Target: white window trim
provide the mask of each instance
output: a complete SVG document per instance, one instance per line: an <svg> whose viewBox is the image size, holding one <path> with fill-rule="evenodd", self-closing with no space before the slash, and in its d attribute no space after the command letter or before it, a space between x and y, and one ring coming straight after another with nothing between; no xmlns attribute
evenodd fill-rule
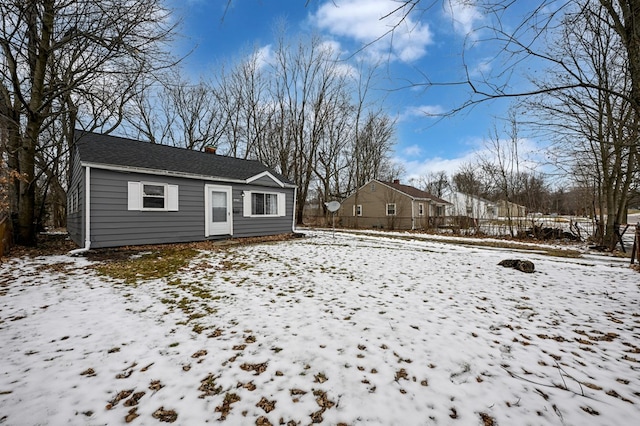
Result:
<svg viewBox="0 0 640 426"><path fill-rule="evenodd" d="M274 217L281 217L286 216L286 193L263 191L243 191L243 216L246 217L267 218ZM277 210L277 214L252 214L252 194L276 195Z"/></svg>
<svg viewBox="0 0 640 426"><path fill-rule="evenodd" d="M424 216L424 205L423 203L419 203L418 206L418 215L420 216Z"/></svg>
<svg viewBox="0 0 640 426"><path fill-rule="evenodd" d="M167 211L179 211L179 198L178 185L172 185L165 183L145 181L140 181L138 182L128 182L128 210L143 211L156 211L160 212ZM151 185L164 187L164 208L148 208L143 207L144 203L144 185Z"/></svg>
<svg viewBox="0 0 640 426"><path fill-rule="evenodd" d="M361 217L362 215L362 205L360 204L358 205L354 205L353 208L353 216L357 216Z"/></svg>
<svg viewBox="0 0 640 426"><path fill-rule="evenodd" d="M397 207L396 203L387 203L386 206L386 215L389 216L396 216L397 214ZM393 205L393 209L394 213L390 214L389 211L389 207Z"/></svg>

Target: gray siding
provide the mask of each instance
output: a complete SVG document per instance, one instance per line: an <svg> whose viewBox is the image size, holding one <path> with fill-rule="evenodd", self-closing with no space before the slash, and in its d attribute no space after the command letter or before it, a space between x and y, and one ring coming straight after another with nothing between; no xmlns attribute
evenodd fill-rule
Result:
<svg viewBox="0 0 640 426"><path fill-rule="evenodd" d="M293 228L294 189L275 187L271 186L269 187L253 185L235 186L233 191L234 229L234 237L247 237L282 234L292 232ZM285 216L275 217L244 217L243 212L243 203L241 193L243 190L248 191L265 191L273 193L285 193L285 200L286 212ZM273 181L269 179L269 183L273 185Z"/></svg>
<svg viewBox="0 0 640 426"><path fill-rule="evenodd" d="M79 246L84 246L84 241L85 237L84 233L85 229L84 225L85 203L84 189L85 185L85 179L84 170L81 166L78 160L77 150L74 150L74 155L72 155L71 176L68 190L67 191L68 199L79 186L78 197L78 211L74 212L69 212L70 205L67 202L67 230L71 239Z"/></svg>
<svg viewBox="0 0 640 426"><path fill-rule="evenodd" d="M111 247L129 245L171 243L204 240L204 185L203 181L159 176L152 176L141 174L115 172L91 168L91 208L90 235L92 248ZM179 185L179 211L128 211L128 181L143 181Z"/></svg>
<svg viewBox="0 0 640 426"><path fill-rule="evenodd" d="M91 209L90 236L92 248L115 247L120 246L185 242L206 240L205 226L204 186L208 183L225 185L219 182L208 182L202 180L117 172L91 168ZM271 235L292 232L294 189L269 186L228 184L232 187L233 229L233 237L242 237ZM128 181L140 181L164 183L178 186L179 200L179 211L128 211ZM286 193L286 215L281 217L258 218L254 217L244 217L242 191L264 191ZM231 236L215 236L210 239L219 239ZM266 184L274 185L273 181L267 178Z"/></svg>
<svg viewBox="0 0 640 426"><path fill-rule="evenodd" d="M264 176L260 178L252 182L251 181L251 185L265 186L270 187L279 187L276 182L275 182L270 178L268 176Z"/></svg>

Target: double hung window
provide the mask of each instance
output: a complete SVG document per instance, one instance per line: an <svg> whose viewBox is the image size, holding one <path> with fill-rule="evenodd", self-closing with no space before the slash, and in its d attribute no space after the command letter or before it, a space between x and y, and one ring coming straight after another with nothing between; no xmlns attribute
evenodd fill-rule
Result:
<svg viewBox="0 0 640 426"><path fill-rule="evenodd" d="M165 183L147 182L128 182L128 210L153 211L178 211L178 185L170 185Z"/></svg>
<svg viewBox="0 0 640 426"><path fill-rule="evenodd" d="M142 184L142 207L145 209L165 209L165 203L166 185L152 184Z"/></svg>
<svg viewBox="0 0 640 426"><path fill-rule="evenodd" d="M394 203L388 203L386 206L386 212L387 216L395 216L396 214L396 204Z"/></svg>

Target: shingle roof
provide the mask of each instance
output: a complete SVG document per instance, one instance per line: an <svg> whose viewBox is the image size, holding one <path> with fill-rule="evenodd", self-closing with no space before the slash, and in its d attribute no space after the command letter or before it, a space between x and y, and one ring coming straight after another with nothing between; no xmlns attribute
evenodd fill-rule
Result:
<svg viewBox="0 0 640 426"><path fill-rule="evenodd" d="M120 137L76 130L75 138L81 162L113 166L140 168L150 170L168 171L196 175L235 180L245 180L267 171L282 182L289 185L294 183L290 181L258 161L242 159L146 142Z"/></svg>
<svg viewBox="0 0 640 426"><path fill-rule="evenodd" d="M452 204L447 201L437 197L425 191L420 190L412 186L401 184L397 182L381 182L413 198L420 199L428 199L438 204Z"/></svg>

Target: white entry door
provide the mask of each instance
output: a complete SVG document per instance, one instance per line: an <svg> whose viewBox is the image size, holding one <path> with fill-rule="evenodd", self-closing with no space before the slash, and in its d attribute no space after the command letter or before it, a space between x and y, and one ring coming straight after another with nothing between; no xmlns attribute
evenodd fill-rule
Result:
<svg viewBox="0 0 640 426"><path fill-rule="evenodd" d="M206 226L205 228L206 236L221 235L232 235L232 191L231 187L223 186L205 185L205 206L206 212L205 216Z"/></svg>

